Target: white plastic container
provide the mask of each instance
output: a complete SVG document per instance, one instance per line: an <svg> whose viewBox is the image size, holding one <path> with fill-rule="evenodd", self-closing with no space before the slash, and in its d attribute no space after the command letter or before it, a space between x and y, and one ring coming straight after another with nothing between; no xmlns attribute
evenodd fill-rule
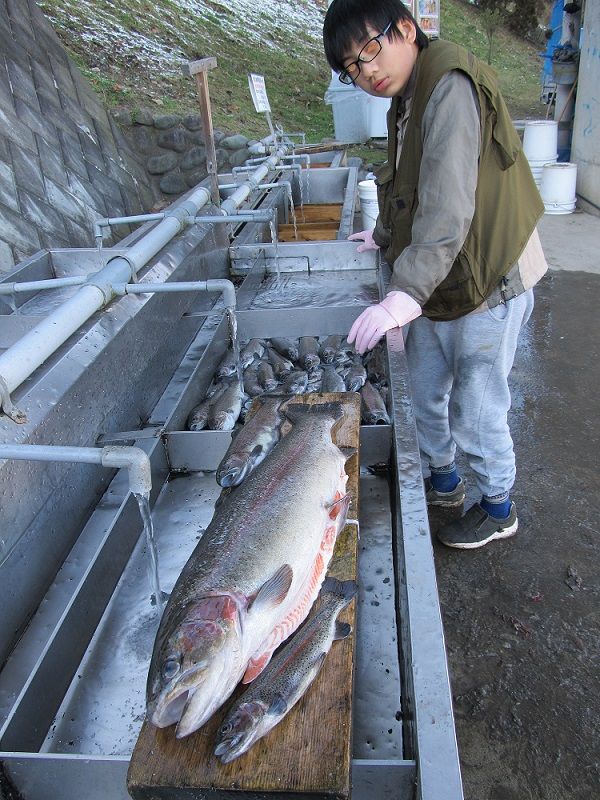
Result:
<svg viewBox="0 0 600 800"><path fill-rule="evenodd" d="M363 230L372 230L375 226L379 210L377 199L377 188L374 180L363 180L358 183L358 193L360 201L360 205L362 218L362 226Z"/></svg>
<svg viewBox="0 0 600 800"><path fill-rule="evenodd" d="M576 199L577 164L567 162L544 165L543 171L540 192L545 208L545 213L555 215L572 213L575 209Z"/></svg>
<svg viewBox="0 0 600 800"><path fill-rule="evenodd" d="M370 136L368 127L368 110L367 103L369 96L360 89L354 86L343 84L334 76L325 95L325 103L332 105L335 139L340 142L351 143L364 143Z"/></svg>
<svg viewBox="0 0 600 800"><path fill-rule="evenodd" d="M537 187L540 189L542 180L543 171L546 166L550 166L556 163L557 159L556 156L551 160L547 160L545 159L537 161L533 160L529 160L528 162Z"/></svg>
<svg viewBox="0 0 600 800"><path fill-rule="evenodd" d="M380 98L367 95L368 121L368 133L370 138L387 138L387 113L391 104L391 98Z"/></svg>
<svg viewBox="0 0 600 800"><path fill-rule="evenodd" d="M551 162L556 160L557 156L558 128L558 123L553 120L535 120L526 122L523 137L523 147L524 153L529 162Z"/></svg>

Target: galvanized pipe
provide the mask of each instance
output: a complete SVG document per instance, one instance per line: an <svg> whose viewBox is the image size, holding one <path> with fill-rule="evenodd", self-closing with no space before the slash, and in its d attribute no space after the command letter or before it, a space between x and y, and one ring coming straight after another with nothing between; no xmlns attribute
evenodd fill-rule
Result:
<svg viewBox="0 0 600 800"><path fill-rule="evenodd" d="M108 227L113 225L122 224L136 223L163 219L165 215L165 212L161 212L157 213L137 215L99 219L94 222L94 238L101 241L103 236L102 229L104 227Z"/></svg>
<svg viewBox="0 0 600 800"><path fill-rule="evenodd" d="M184 201L174 208L166 211L160 223L127 250L127 254L111 259L102 270L88 278L76 294L43 320L0 356L0 410L10 411L11 418L21 422L23 418L12 405L9 395L71 336L82 325L97 311L114 298L113 285L135 282L137 272L171 240L182 229L195 222L198 211L212 200L210 191L204 187L197 187ZM286 153L285 148L280 148L244 183L221 206L222 216L232 215L241 203L247 198L255 184L261 181Z"/></svg>
<svg viewBox="0 0 600 800"><path fill-rule="evenodd" d="M82 276L73 276L60 278L14 283L0 283L0 295L6 295L53 289L76 285L81 285L87 282L89 276L86 275Z"/></svg>
<svg viewBox="0 0 600 800"><path fill-rule="evenodd" d="M119 469L125 467L128 471L130 491L137 495L149 495L151 488L151 469L149 457L143 450L137 447L125 446L110 446L102 448L93 448L66 446L42 445L16 445L0 444L0 459L28 460L50 462L63 462L97 464L106 467Z"/></svg>
<svg viewBox="0 0 600 800"><path fill-rule="evenodd" d="M155 293L171 293L191 291L218 292L223 294L223 301L226 308L236 308L235 288L233 283L226 279L212 279L212 280L188 282L148 283L126 284L113 284L113 289L117 295Z"/></svg>

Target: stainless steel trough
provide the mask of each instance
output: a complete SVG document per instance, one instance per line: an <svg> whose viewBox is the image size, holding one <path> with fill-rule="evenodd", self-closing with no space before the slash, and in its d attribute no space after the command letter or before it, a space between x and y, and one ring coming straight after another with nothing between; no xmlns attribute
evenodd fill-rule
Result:
<svg viewBox="0 0 600 800"><path fill-rule="evenodd" d="M125 476L108 477L96 467L0 461L0 598L4 620L0 641L0 788L15 789L26 800L81 800L125 800L128 760L143 720L145 681L158 615L151 604L141 520ZM393 426L361 426L361 438L359 595L353 751L353 798L460 800L462 793L443 634L402 335L394 331L386 336ZM152 466L152 508L163 588L168 592L210 518L218 491L213 473L231 438L227 432L185 432L186 416L205 391L230 341L229 327L215 298L168 294L123 297L98 314L20 388L15 399L28 413L23 427L0 417L0 441L81 445L133 444L147 452ZM196 280L236 273L246 275L237 292L239 338L346 333L360 310L379 296L386 276L372 253L357 254L355 246L345 241L276 245L236 238L230 248L224 228L206 224L188 229L156 258L143 277L149 280ZM6 280L57 277L95 268L95 251L50 251L32 258ZM0 302L0 348L8 345L57 299L50 294L20 298L19 314ZM321 191L320 176L337 170L310 170L311 192ZM329 176L347 193L351 172ZM375 463L390 463L388 472L368 469Z"/></svg>

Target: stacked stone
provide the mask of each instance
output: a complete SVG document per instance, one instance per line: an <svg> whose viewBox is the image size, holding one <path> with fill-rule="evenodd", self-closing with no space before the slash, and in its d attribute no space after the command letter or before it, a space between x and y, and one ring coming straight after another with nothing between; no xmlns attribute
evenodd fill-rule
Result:
<svg viewBox="0 0 600 800"><path fill-rule="evenodd" d="M147 170L156 189L166 196L180 195L207 177L206 156L201 116L196 113L180 116L173 114L153 114L148 108L132 111L121 109L114 115L135 152L144 156ZM249 140L243 135L229 135L215 128L214 135L218 171L227 173L232 167L242 165L249 156L248 149Z"/></svg>

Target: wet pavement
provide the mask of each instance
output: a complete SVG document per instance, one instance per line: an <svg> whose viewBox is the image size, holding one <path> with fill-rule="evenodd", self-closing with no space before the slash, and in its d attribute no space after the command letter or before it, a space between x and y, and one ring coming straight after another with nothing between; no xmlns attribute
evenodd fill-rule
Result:
<svg viewBox="0 0 600 800"><path fill-rule="evenodd" d="M544 216L539 231L551 269L537 287L535 310L523 333L511 379L513 402L510 419L517 458L517 479L513 492L519 515L519 531L514 538L473 551L454 551L435 543L435 556L446 639L466 800L577 800L600 796L600 696L598 679L600 664L600 529L597 498L600 413L600 217L579 213L563 216ZM434 511L431 518L432 532L451 517L450 512ZM466 507L478 499L468 469L462 464L469 490Z"/></svg>

